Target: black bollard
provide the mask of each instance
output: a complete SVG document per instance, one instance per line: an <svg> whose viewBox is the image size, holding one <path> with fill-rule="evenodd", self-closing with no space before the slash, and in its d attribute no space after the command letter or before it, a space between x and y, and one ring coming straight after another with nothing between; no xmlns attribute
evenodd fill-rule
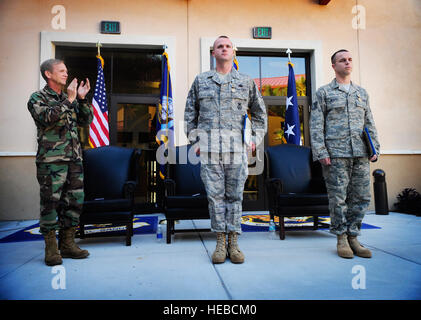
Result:
<svg viewBox="0 0 421 320"><path fill-rule="evenodd" d="M373 185L374 187L374 192L375 208L376 214L381 215L388 215L389 212L388 205L387 188L385 178L385 173L382 169L377 169L373 171L374 181Z"/></svg>

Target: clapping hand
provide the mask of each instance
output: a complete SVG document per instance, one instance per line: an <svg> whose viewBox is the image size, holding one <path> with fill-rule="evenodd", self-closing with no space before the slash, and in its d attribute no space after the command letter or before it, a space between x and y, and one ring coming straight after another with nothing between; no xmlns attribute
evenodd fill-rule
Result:
<svg viewBox="0 0 421 320"><path fill-rule="evenodd" d="M70 102L71 103L75 100L77 92L77 80L78 79L74 78L67 88L67 91L68 99Z"/></svg>
<svg viewBox="0 0 421 320"><path fill-rule="evenodd" d="M83 81L82 80L77 91L78 97L80 99L84 99L86 95L90 90L90 83L88 78L86 78L86 83Z"/></svg>

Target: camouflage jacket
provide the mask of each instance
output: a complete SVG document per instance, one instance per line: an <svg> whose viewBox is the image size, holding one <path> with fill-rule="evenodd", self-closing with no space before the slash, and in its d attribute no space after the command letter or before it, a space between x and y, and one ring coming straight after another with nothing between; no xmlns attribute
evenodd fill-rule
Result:
<svg viewBox="0 0 421 320"><path fill-rule="evenodd" d="M82 161L82 151L79 139L77 126L84 126L90 124L93 118L93 112L92 107L86 100L76 99L71 103L67 99L67 95L63 92L59 95L46 85L43 89L32 94L27 105L37 127L37 136L38 146L36 162L41 163L63 161Z"/></svg>
<svg viewBox="0 0 421 320"><path fill-rule="evenodd" d="M365 89L352 83L348 92L343 91L335 79L329 84L321 87L316 93L316 99L312 105L310 117L310 135L314 161L326 158L351 157L368 157L367 149L362 134L365 126L367 127L378 155L380 148L377 133L369 104L369 97Z"/></svg>
<svg viewBox="0 0 421 320"><path fill-rule="evenodd" d="M206 152L244 152L243 143L244 118L248 111L250 111L252 132L252 139L257 145L262 141L267 129L267 119L266 108L257 86L249 76L240 73L233 68L227 81L222 81L215 70L210 71L199 74L195 79L188 94L185 109L184 119L185 123L184 131L191 142L195 142L198 136L201 151Z"/></svg>

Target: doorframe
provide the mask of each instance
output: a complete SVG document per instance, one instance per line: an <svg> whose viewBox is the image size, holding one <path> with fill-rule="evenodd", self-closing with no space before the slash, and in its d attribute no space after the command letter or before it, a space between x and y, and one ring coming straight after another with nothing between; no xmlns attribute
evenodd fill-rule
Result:
<svg viewBox="0 0 421 320"><path fill-rule="evenodd" d="M78 33L58 32L40 31L40 64L44 61L55 57L55 45L81 47L95 47L98 42L105 48L121 48L144 49L161 49L166 46L165 50L168 54L171 71L173 93L173 97L176 102L177 71L176 54L176 38L172 36L155 36L133 35L112 35L98 34ZM39 89L43 88L46 83L40 74L39 79Z"/></svg>

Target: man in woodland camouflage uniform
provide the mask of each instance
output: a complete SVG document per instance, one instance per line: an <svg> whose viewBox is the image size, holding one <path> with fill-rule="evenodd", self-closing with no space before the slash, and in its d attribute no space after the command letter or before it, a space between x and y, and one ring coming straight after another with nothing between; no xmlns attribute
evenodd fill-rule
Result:
<svg viewBox="0 0 421 320"><path fill-rule="evenodd" d="M355 255L367 258L371 257L371 251L361 246L357 239L360 232L362 221L370 201L370 168L369 161L377 161L380 146L378 141L377 134L369 103L369 97L365 89L351 82L352 62L352 55L346 50L342 49L332 54L331 61L336 77L331 83L320 88L316 93L316 99L311 109L310 125L311 141L314 161L321 161L328 194L330 215L331 219L330 232L337 235L337 250L340 257L351 258ZM367 128L373 141L377 154L370 157L363 136L364 127Z"/></svg>
<svg viewBox="0 0 421 320"><path fill-rule="evenodd" d="M36 124L37 132L38 149L36 158L37 172L37 178L40 185L40 230L45 240L45 263L50 266L62 263L62 258L86 258L89 254L87 250L82 250L73 242L80 215L84 198L83 180L82 150L79 139L77 126L89 125L93 118L93 111L85 96L90 90L89 80L82 81L78 88L78 82L75 78L67 88L67 94L63 92L67 79L67 69L62 60L51 59L42 63L40 71L47 84L43 89L32 94L28 102L28 108ZM56 239L56 230L59 230L60 244L60 253L58 249Z"/></svg>
<svg viewBox="0 0 421 320"><path fill-rule="evenodd" d="M244 263L244 255L238 247L237 238L241 231L241 224L242 204L244 185L248 175L247 155L243 143L243 126L245 116L250 109L254 140L249 144L253 150L263 139L267 124L266 109L258 89L253 80L246 75L239 73L233 66L234 51L232 43L228 37L222 36L215 40L212 54L215 58L216 64L216 70L205 72L197 76L188 94L185 110L185 133L193 144L199 136L199 146L197 150L201 157L201 178L206 188L212 231L217 233L217 242L216 249L212 256L212 263L221 263L225 261L227 253L233 263ZM226 243L226 236L228 232L228 249Z"/></svg>

